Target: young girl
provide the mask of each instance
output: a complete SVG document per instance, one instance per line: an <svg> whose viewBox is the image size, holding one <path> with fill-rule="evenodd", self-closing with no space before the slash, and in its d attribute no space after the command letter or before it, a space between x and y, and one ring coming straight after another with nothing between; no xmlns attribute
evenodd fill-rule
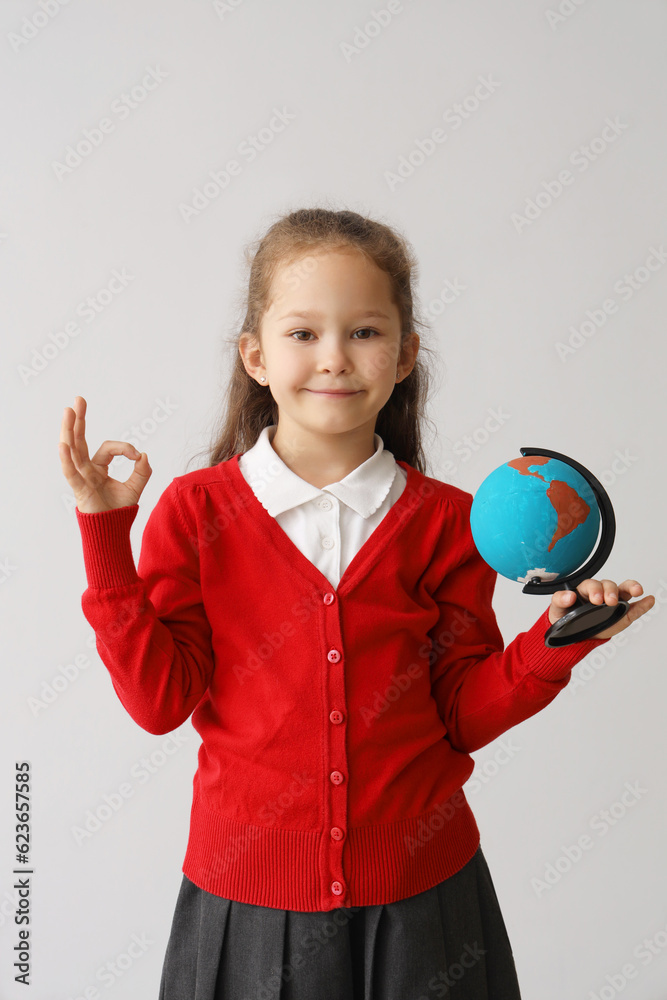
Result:
<svg viewBox="0 0 667 1000"><path fill-rule="evenodd" d="M416 263L407 243L392 228L352 212L309 208L281 217L260 241L251 260L246 317L238 337L224 423L205 468L174 478L147 519L136 569L129 532L151 472L147 457L127 442L105 441L91 460L85 440L85 398L64 409L59 450L64 474L75 493L88 585L81 602L119 699L136 722L151 734L169 733L190 718L201 737L183 872L162 972L160 1000L271 999L286 1000L422 1000L453 995L463 1000L516 1000L520 995L512 951L475 820L462 789L475 767L470 754L544 708L568 684L574 664L653 606L652 595L634 603L622 621L591 639L565 647L545 648L544 631L567 611L567 591L558 592L533 626L505 647L491 604L496 576L474 547L469 522L472 495L427 475L420 439L429 372L421 362L412 293ZM612 603L642 594L640 583L588 579L577 590L591 601ZM108 477L108 464L118 454L135 460L134 471L125 484Z"/></svg>

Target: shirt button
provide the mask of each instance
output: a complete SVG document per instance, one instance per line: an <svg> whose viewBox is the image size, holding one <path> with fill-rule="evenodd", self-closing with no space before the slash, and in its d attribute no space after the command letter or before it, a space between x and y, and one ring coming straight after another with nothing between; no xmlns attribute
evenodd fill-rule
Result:
<svg viewBox="0 0 667 1000"><path fill-rule="evenodd" d="M331 882L331 888L332 892L336 895L341 895L344 890L343 884L337 881Z"/></svg>
<svg viewBox="0 0 667 1000"><path fill-rule="evenodd" d="M335 724L340 724L343 720L343 716L341 712L337 710L331 712L329 717L331 722Z"/></svg>
<svg viewBox="0 0 667 1000"><path fill-rule="evenodd" d="M343 782L344 778L343 774L339 771L333 771L330 775L331 782L337 785L341 784Z"/></svg>
<svg viewBox="0 0 667 1000"><path fill-rule="evenodd" d="M343 831L337 827L332 827L330 833L331 831L331 837L335 840L339 840L343 839L344 835Z"/></svg>
<svg viewBox="0 0 667 1000"><path fill-rule="evenodd" d="M330 662L339 662L341 658L341 655L339 651L335 649L331 649L327 655Z"/></svg>
<svg viewBox="0 0 667 1000"><path fill-rule="evenodd" d="M323 510L327 510L331 509L332 505L331 501L327 499L323 499L319 504L319 505Z"/></svg>
<svg viewBox="0 0 667 1000"><path fill-rule="evenodd" d="M335 596L332 592L328 592L323 596L323 601L326 605L330 605L335 600Z"/></svg>
<svg viewBox="0 0 667 1000"><path fill-rule="evenodd" d="M335 544L334 540L328 537L322 538L322 547L326 549L331 549Z"/></svg>

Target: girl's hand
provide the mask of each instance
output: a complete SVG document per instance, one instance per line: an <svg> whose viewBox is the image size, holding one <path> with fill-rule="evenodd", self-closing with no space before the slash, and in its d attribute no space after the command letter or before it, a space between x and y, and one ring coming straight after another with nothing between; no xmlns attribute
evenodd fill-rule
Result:
<svg viewBox="0 0 667 1000"><path fill-rule="evenodd" d="M59 451L63 473L75 494L78 510L83 513L94 513L136 504L152 473L145 453L140 453L129 442L105 441L90 460L85 437L85 422L86 402L83 397L77 396L73 408L65 407L61 428ZM108 476L108 467L113 457L122 455L135 460L135 468L127 481L122 483Z"/></svg>
<svg viewBox="0 0 667 1000"><path fill-rule="evenodd" d="M619 600L628 600L632 597L638 597L644 590L636 580L627 580L619 586L610 580L586 579L576 589L580 596L586 598L593 604L601 605L603 601L612 606ZM589 638L609 638L622 631L653 607L655 600L654 595L647 595L641 600L630 605L626 614L612 626ZM549 610L549 620L553 625L570 610L574 602L573 592L565 590L554 592Z"/></svg>

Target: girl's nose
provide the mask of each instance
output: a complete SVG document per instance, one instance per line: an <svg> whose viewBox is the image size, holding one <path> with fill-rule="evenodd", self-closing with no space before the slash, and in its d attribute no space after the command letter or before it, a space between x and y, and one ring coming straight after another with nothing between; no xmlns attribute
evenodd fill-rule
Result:
<svg viewBox="0 0 667 1000"><path fill-rule="evenodd" d="M329 372L336 374L341 371L349 370L350 364L350 360L344 351L334 350L323 352L318 362L318 366L320 370Z"/></svg>

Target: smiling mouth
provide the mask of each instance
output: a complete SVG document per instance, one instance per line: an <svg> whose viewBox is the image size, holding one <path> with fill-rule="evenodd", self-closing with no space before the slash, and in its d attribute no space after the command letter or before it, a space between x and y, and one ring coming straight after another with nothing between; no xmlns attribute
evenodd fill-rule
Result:
<svg viewBox="0 0 667 1000"><path fill-rule="evenodd" d="M307 390L309 391L318 394L330 396L349 396L358 394L362 390L339 391L341 390Z"/></svg>

